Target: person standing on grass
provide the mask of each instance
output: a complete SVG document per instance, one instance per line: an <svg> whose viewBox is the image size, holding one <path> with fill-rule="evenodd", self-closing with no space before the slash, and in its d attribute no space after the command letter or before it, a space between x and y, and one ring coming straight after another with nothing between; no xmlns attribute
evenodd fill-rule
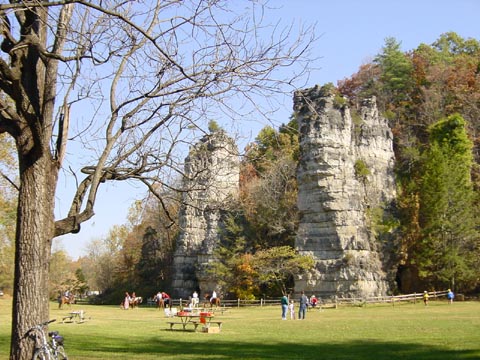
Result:
<svg viewBox="0 0 480 360"><path fill-rule="evenodd" d="M127 310L128 309L129 309L130 302L131 298L128 292L127 293L126 291L125 296L123 303L123 309Z"/></svg>
<svg viewBox="0 0 480 360"><path fill-rule="evenodd" d="M453 303L454 295L453 291L450 289L448 289L447 297L449 301L450 305L451 304Z"/></svg>
<svg viewBox="0 0 480 360"><path fill-rule="evenodd" d="M428 301L429 295L427 291L424 291L423 297L424 305L426 306L428 305Z"/></svg>
<svg viewBox="0 0 480 360"><path fill-rule="evenodd" d="M307 305L309 301L308 297L305 295L304 291L302 291L299 303L299 312L298 319L301 320L305 319L307 307Z"/></svg>
<svg viewBox="0 0 480 360"><path fill-rule="evenodd" d="M167 293L163 292L161 292L162 298L164 302L164 306L167 306L167 304L170 309L171 307L171 302L170 297Z"/></svg>
<svg viewBox="0 0 480 360"><path fill-rule="evenodd" d="M294 300L291 300L289 305L290 317L293 320L295 320L295 313L294 304Z"/></svg>
<svg viewBox="0 0 480 360"><path fill-rule="evenodd" d="M282 315L282 320L286 320L287 318L288 304L289 306L288 297L285 295L283 295L282 299L281 297Z"/></svg>

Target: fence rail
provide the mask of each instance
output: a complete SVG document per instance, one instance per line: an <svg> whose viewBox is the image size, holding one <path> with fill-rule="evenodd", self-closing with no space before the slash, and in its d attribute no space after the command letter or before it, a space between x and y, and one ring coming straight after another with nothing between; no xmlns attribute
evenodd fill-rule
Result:
<svg viewBox="0 0 480 360"><path fill-rule="evenodd" d="M423 297L423 293L414 293L409 294L390 296L385 296L361 298L341 298L337 297L333 299L319 299L318 307L329 307L336 308L340 306L364 306L370 304L392 304L392 307L399 303L406 302L413 302L422 301ZM226 299L222 299L222 307L234 307L271 306L276 306L280 305L280 298L268 299L261 298L252 300L235 299L231 300ZM430 300L439 298L446 297L448 291L433 291L428 293ZM172 306L185 307L188 305L189 299L172 299ZM152 301L148 301L147 305L152 306L156 305Z"/></svg>

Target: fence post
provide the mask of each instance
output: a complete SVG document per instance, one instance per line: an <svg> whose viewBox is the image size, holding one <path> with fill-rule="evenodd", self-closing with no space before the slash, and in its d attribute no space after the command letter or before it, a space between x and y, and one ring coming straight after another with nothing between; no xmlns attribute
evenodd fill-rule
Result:
<svg viewBox="0 0 480 360"><path fill-rule="evenodd" d="M240 305L240 300L238 297L237 302L237 306L239 309Z"/></svg>

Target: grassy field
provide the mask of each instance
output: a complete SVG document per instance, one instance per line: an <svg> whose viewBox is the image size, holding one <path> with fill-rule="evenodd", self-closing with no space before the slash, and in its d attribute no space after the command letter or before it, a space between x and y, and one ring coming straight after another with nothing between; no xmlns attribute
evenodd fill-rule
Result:
<svg viewBox="0 0 480 360"><path fill-rule="evenodd" d="M451 305L441 300L425 307L421 304L379 305L308 311L306 320L295 320L281 321L280 316L280 306L259 308L235 308L215 317L224 323L220 334L210 334L167 330L167 320L161 311L147 307L131 310L122 310L117 307L101 306L75 305L70 309L58 310L56 302L51 304L51 318L56 318L57 322L51 325L50 329L59 331L65 338L65 346L70 360L97 359L127 359L131 360L170 359L354 359L364 360L377 359L399 360L409 359L422 360L480 359L480 302L457 302ZM11 302L7 299L0 299L0 359L8 359L11 316ZM86 310L87 321L82 324L68 323L62 324L60 320L72 310Z"/></svg>

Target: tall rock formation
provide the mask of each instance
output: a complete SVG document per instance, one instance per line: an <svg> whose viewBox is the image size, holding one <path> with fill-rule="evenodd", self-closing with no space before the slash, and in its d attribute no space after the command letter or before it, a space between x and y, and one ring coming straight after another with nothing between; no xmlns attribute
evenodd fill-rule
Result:
<svg viewBox="0 0 480 360"><path fill-rule="evenodd" d="M325 298L340 297L365 297L383 295L389 290L388 258L383 255L389 252L384 248L392 245L384 221L389 215L389 210L396 196L393 168L394 158L392 133L386 120L379 115L374 98L365 100L358 112L349 109L344 98L334 94L325 87L317 87L295 92L294 107L299 125L301 154L297 176L299 193L298 202L300 221L296 244L297 249L304 254L311 254L316 260L315 270L296 281L295 292L305 291Z"/></svg>
<svg viewBox="0 0 480 360"><path fill-rule="evenodd" d="M183 298L187 298L196 290L204 294L213 291L217 285L211 281L211 277L206 273L205 269L209 262L214 261L214 250L219 239L218 229L222 227L222 215L228 207L229 200L236 196L239 188L239 156L236 143L221 130L206 136L198 143L190 148L189 154L185 161L184 191L182 198L182 207L179 220L181 229L174 257L172 286L174 295Z"/></svg>

